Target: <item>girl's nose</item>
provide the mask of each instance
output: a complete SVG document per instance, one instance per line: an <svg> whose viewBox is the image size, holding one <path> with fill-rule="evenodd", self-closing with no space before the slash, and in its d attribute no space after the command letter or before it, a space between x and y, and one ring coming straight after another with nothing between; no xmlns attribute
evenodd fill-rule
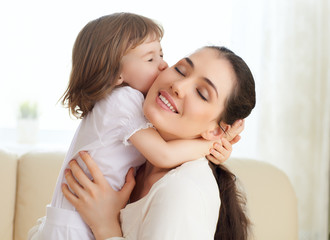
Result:
<svg viewBox="0 0 330 240"><path fill-rule="evenodd" d="M168 66L167 62L162 59L161 60L159 66L159 70L162 71L168 68Z"/></svg>

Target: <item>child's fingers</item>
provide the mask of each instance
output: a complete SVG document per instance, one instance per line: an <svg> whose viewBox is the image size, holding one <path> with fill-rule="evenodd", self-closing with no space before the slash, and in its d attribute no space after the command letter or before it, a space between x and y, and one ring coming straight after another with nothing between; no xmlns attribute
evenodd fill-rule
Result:
<svg viewBox="0 0 330 240"><path fill-rule="evenodd" d="M244 118L239 120L235 121L233 125L229 126L228 127L226 133L226 138L230 141L231 141L244 130L245 124Z"/></svg>
<svg viewBox="0 0 330 240"><path fill-rule="evenodd" d="M101 171L95 162L87 152L79 152L79 154L82 160L83 160L91 174L93 178L95 183L101 183L105 181L106 181Z"/></svg>
<svg viewBox="0 0 330 240"><path fill-rule="evenodd" d="M210 154L206 156L207 159L213 163L217 165L221 164L220 160L216 159L215 157Z"/></svg>
<svg viewBox="0 0 330 240"><path fill-rule="evenodd" d="M241 136L239 135L235 136L237 137L233 137L235 138L231 140L230 143L233 145L237 143L241 138Z"/></svg>
<svg viewBox="0 0 330 240"><path fill-rule="evenodd" d="M218 145L220 144L215 144L215 148L212 148L210 151L211 154L214 158L218 160L218 164L223 163L226 159L225 160L225 155L223 154L224 150L225 149L221 146Z"/></svg>
<svg viewBox="0 0 330 240"><path fill-rule="evenodd" d="M222 144L223 144L222 148L219 149L219 153L220 151L223 155L224 154L224 150L231 151L232 151L232 144L225 138L222 139Z"/></svg>

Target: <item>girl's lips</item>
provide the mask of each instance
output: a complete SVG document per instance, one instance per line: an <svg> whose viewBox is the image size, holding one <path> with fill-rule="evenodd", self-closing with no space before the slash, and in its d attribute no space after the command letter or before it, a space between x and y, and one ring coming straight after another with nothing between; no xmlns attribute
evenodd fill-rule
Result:
<svg viewBox="0 0 330 240"><path fill-rule="evenodd" d="M174 113L178 113L177 108L172 98L168 93L164 91L160 91L158 96L157 98L157 102L160 106L166 110L170 111Z"/></svg>

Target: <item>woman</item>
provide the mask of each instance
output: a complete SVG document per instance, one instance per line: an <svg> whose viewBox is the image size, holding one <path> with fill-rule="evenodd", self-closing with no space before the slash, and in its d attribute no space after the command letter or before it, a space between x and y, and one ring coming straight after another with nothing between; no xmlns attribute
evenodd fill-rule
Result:
<svg viewBox="0 0 330 240"><path fill-rule="evenodd" d="M123 237L129 239L247 239L249 222L244 211L245 202L236 189L235 176L222 166L210 166L206 158L186 163L174 169L160 169L155 167L148 162L136 173L136 185L133 191L134 182L131 170L128 174L127 182L120 192L116 192L111 189L94 163L86 153L80 154L94 177L93 183L88 179L79 168L75 161L70 162L71 171L66 171L66 178L70 187L76 194L71 193L65 184L62 189L65 196L77 209L85 221L91 228L96 239L100 239ZM222 128L248 116L255 105L255 87L253 77L248 67L242 59L226 48L216 47L206 47L199 50L187 58L182 59L172 67L165 70L160 74L148 92L144 105L144 112L149 121L153 124L165 140L202 138L212 140L220 137L219 122ZM165 98L175 110L174 113L161 99ZM130 196L130 203L121 211L119 220L119 212ZM79 183L74 179L72 173L77 179Z"/></svg>

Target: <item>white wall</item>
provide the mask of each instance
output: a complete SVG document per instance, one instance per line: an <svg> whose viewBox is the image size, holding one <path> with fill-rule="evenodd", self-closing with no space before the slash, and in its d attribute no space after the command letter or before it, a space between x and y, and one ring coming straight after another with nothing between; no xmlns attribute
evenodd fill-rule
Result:
<svg viewBox="0 0 330 240"><path fill-rule="evenodd" d="M71 52L74 40L80 29L89 21L98 17L115 12L122 11L138 13L154 19L161 23L166 31L162 43L164 51L164 57L170 65L175 63L178 59L188 54L194 50L204 45L212 44L232 46L231 41L232 20L231 1L222 0L186 1L112 1L108 0L98 1L60 0L54 1L21 1L2 1L0 11L0 27L1 31L0 58L1 73L0 78L0 107L2 111L0 121L0 144L4 144L10 136L4 134L4 129L15 129L19 103L26 100L38 102L40 111L40 130L56 130L73 132L79 122L70 119L67 110L62 108L57 102L65 90L69 76L70 70ZM67 137L66 141L70 141L71 135ZM238 150L242 144L238 143ZM250 147L246 150L252 152Z"/></svg>

